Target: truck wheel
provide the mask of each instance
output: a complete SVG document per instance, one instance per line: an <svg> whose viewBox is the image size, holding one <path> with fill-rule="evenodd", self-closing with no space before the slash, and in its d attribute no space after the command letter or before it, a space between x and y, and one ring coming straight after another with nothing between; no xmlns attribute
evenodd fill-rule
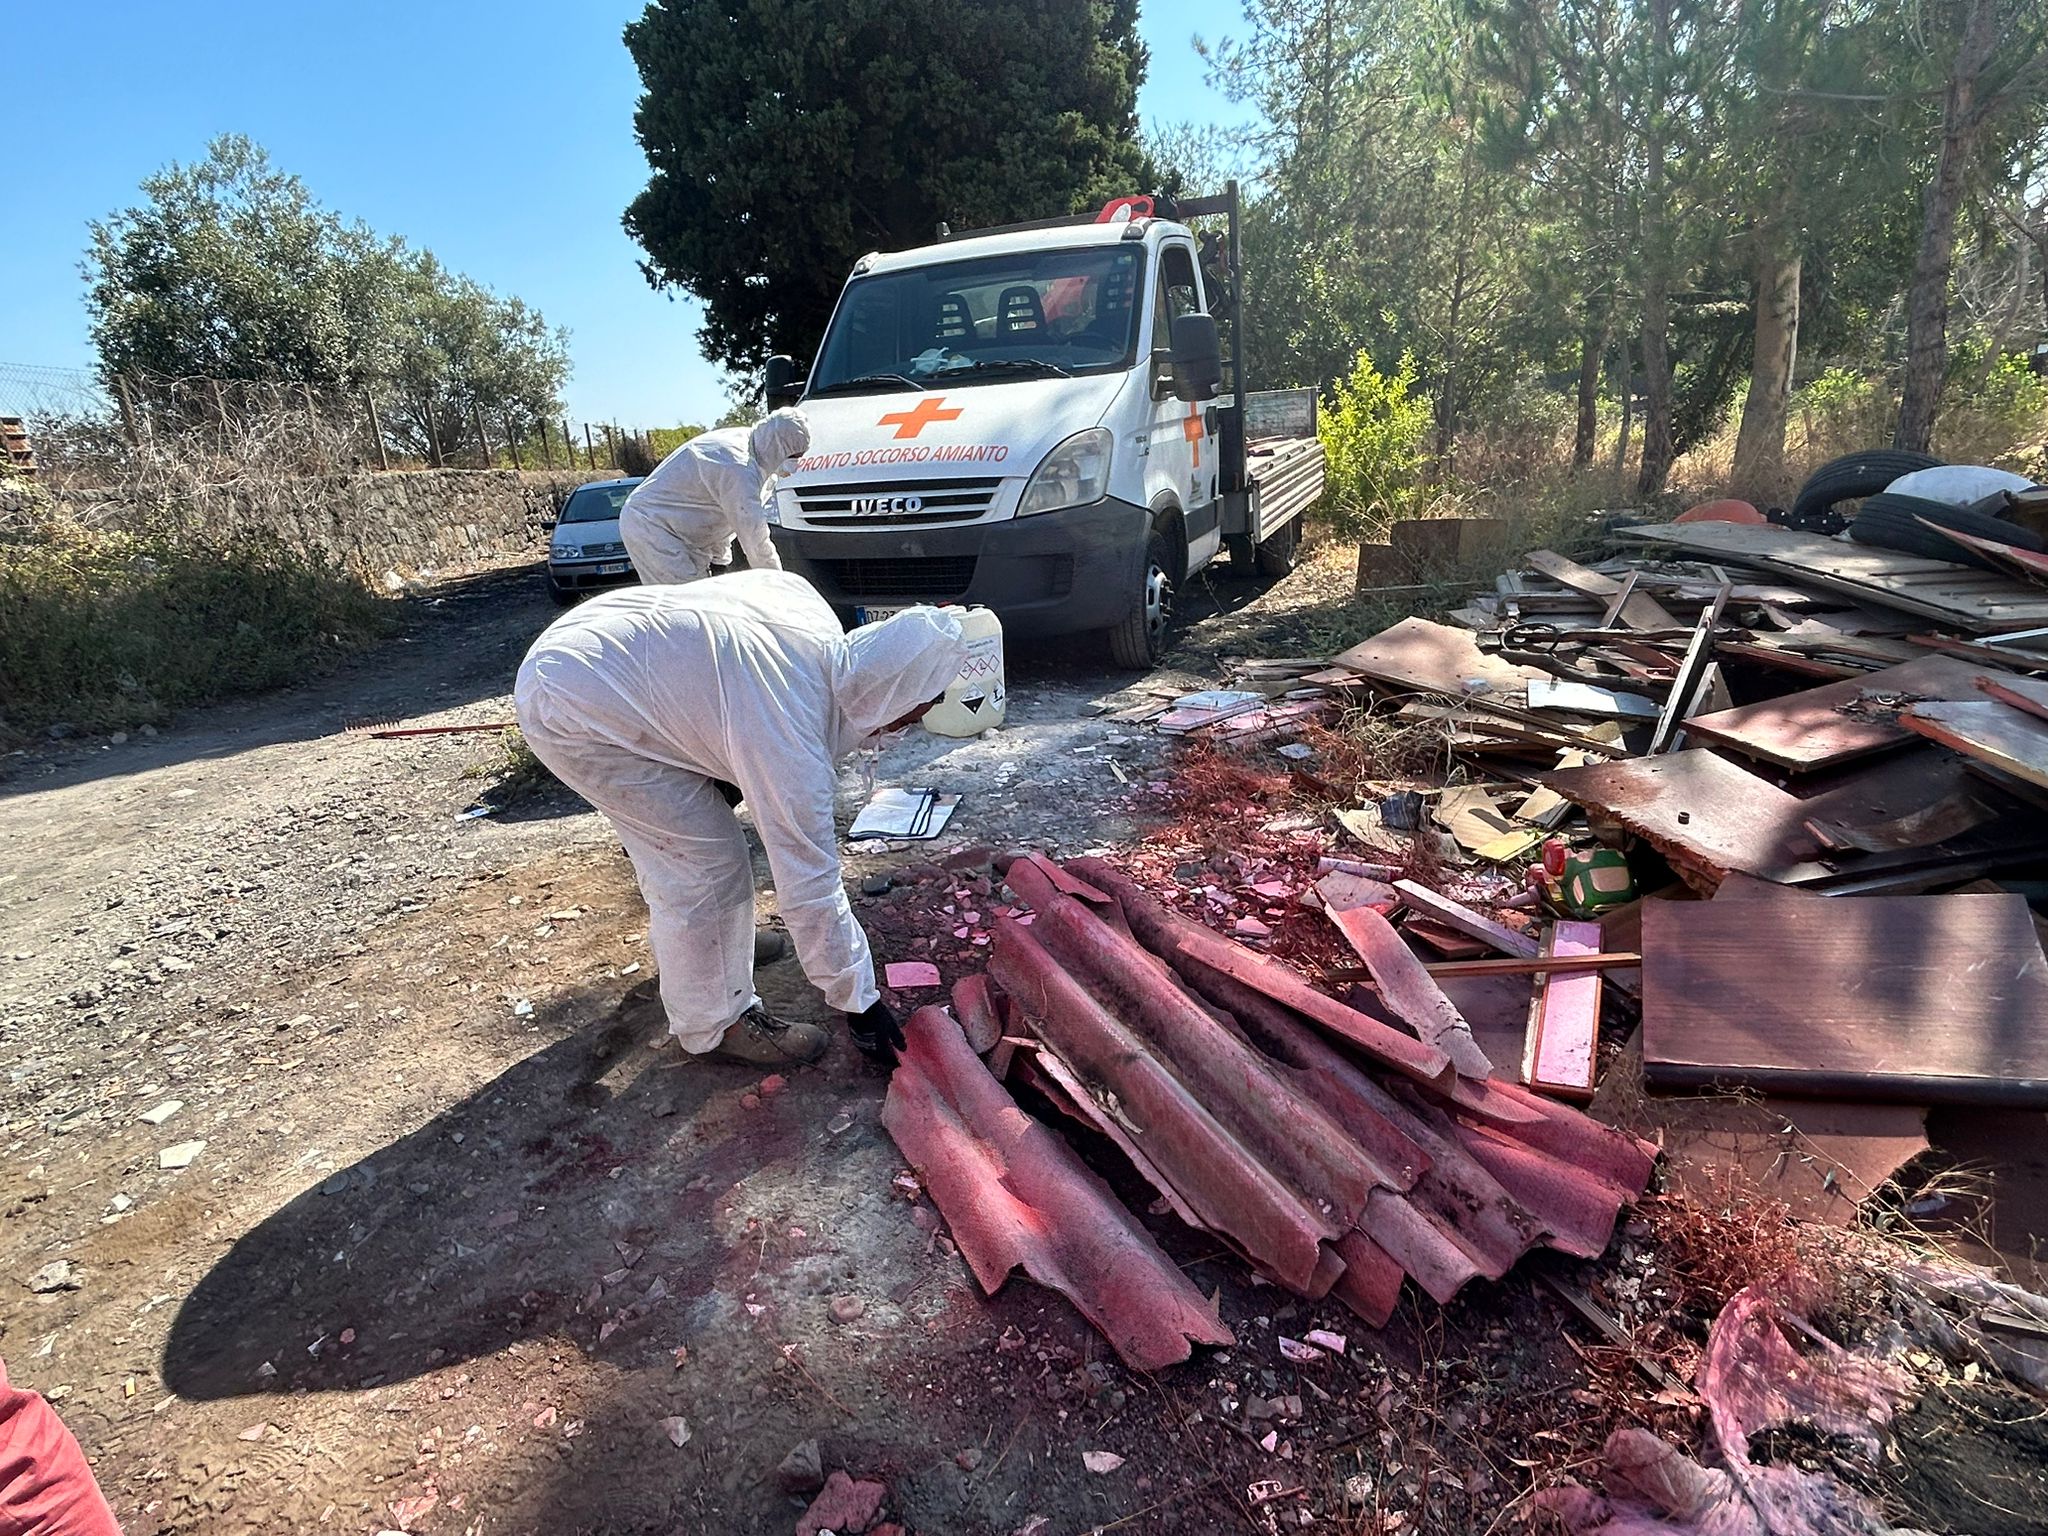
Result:
<svg viewBox="0 0 2048 1536"><path fill-rule="evenodd" d="M1276 579L1290 574L1296 566L1301 533L1301 519L1297 516L1256 547L1256 566L1260 575Z"/></svg>
<svg viewBox="0 0 2048 1536"><path fill-rule="evenodd" d="M1165 536L1155 528L1147 540L1143 582L1129 615L1109 631L1109 651L1116 666L1137 670L1150 670L1161 656L1174 609L1173 553Z"/></svg>

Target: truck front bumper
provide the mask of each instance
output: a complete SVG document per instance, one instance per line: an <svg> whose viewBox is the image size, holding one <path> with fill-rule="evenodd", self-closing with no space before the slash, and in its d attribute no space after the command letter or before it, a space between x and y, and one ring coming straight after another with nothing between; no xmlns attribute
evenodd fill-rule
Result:
<svg viewBox="0 0 2048 1536"><path fill-rule="evenodd" d="M819 530L777 526L772 536L787 568L804 576L845 617L859 607L894 607L918 603L983 605L998 613L1011 636L1049 636L1105 629L1123 620L1139 597L1149 524L1144 508L1108 498L1091 506L965 526Z"/></svg>

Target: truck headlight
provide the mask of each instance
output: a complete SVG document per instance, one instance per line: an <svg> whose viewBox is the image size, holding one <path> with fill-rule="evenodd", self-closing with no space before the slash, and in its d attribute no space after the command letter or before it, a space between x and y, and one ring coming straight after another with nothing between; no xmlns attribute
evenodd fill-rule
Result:
<svg viewBox="0 0 2048 1536"><path fill-rule="evenodd" d="M1052 450L1027 482L1017 513L1021 516L1088 504L1101 500L1107 494L1114 434L1106 427L1094 427L1072 435Z"/></svg>
<svg viewBox="0 0 2048 1536"><path fill-rule="evenodd" d="M782 525L781 506L782 490L771 488L763 500L763 511L764 521L770 526L778 526Z"/></svg>

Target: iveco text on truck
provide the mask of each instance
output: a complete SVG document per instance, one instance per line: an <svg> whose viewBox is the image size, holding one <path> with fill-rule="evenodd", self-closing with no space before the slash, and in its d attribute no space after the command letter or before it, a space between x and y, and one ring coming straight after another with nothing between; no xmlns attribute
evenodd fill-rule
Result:
<svg viewBox="0 0 2048 1536"><path fill-rule="evenodd" d="M1099 631L1118 665L1146 668L1158 659L1179 586L1222 553L1274 575L1291 568L1303 514L1323 488L1323 453L1315 438L1313 390L1246 393L1236 186L1220 196L1198 200L1121 198L1098 214L941 239L930 247L862 257L846 282L807 380L782 356L768 364L770 404L799 400L811 423L813 449L779 485L771 514L781 557L856 623L917 602L984 604L1000 615L1010 638ZM1221 216L1228 234L1197 234L1188 221ZM1230 325L1233 359L1226 371L1219 318Z"/></svg>

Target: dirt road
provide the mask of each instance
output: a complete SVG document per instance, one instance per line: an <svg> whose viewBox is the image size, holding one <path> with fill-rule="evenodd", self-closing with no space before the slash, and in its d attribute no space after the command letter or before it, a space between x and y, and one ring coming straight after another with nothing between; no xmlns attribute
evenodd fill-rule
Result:
<svg viewBox="0 0 2048 1536"><path fill-rule="evenodd" d="M1126 1378L1058 1297L1018 1282L987 1304L922 1206L891 1185L901 1163L877 1119L883 1083L843 1042L772 1094L745 1071L679 1062L650 1007L621 1006L651 964L629 867L601 821L567 796L542 796L481 819L458 819L490 787L491 737L383 741L342 732L354 716L437 722L505 719L516 660L552 613L529 569L480 574L409 603L403 634L340 674L287 693L199 712L157 736L0 758L0 1034L8 1070L0 1123L0 1351L16 1381L47 1393L82 1438L128 1531L789 1531L797 1511L775 1470L794 1445L819 1438L825 1465L888 1478L894 1507L924 1532L1009 1532L1046 1513L1053 1532L1084 1529L1166 1501L1181 1531L1229 1519L1176 1393ZM1097 716L1132 681L1079 658L1013 657L1010 727L988 741L907 743L882 760L880 778L961 790L967 798L937 854L979 843L1093 847L1127 832L1159 740ZM1265 595L1231 589L1188 629L1173 675L1206 682L1213 649L1325 592L1305 571ZM770 1002L799 1013L822 1006L787 963L762 973ZM1079 1453L1102 1448L1131 1458L1113 1477L1086 1474ZM971 867L921 889L973 898ZM895 896L867 906L883 932Z"/></svg>

